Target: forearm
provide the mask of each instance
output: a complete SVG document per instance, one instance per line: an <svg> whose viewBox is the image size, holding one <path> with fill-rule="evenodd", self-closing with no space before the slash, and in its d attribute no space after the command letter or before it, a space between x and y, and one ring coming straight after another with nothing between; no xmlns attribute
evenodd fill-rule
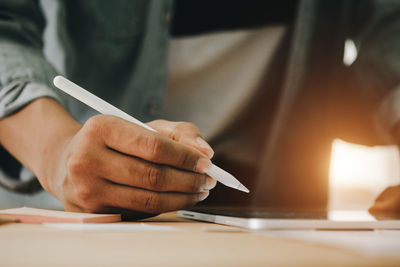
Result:
<svg viewBox="0 0 400 267"><path fill-rule="evenodd" d="M16 113L0 120L0 143L6 149L17 159L33 172L39 179L43 187L48 190L49 177L52 175L49 167L62 151L64 145L82 126L72 118L62 106L52 99L46 98L41 98L34 101Z"/></svg>

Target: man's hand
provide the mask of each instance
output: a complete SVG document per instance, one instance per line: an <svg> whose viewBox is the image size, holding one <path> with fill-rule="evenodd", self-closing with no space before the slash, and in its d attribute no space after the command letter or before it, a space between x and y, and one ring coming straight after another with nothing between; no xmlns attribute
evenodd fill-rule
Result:
<svg viewBox="0 0 400 267"><path fill-rule="evenodd" d="M188 208L205 199L216 184L215 180L203 173L210 166L213 151L201 137L197 128L193 124L162 121L155 121L148 124L160 133L153 132L114 116L100 115L91 118L82 126L75 122L61 106L49 99L42 99L34 102L16 114L0 121L0 140L2 144L35 173L44 188L58 198L63 204L66 210L88 212L115 212L137 218L168 211Z"/></svg>
<svg viewBox="0 0 400 267"><path fill-rule="evenodd" d="M368 211L372 214L378 214L376 215L387 213L394 213L400 215L400 185L396 186L391 186L386 189L379 195L375 201L374 205Z"/></svg>
<svg viewBox="0 0 400 267"><path fill-rule="evenodd" d="M55 194L63 203L67 210L90 212L105 212L134 211L153 214L180 209L188 208L207 197L210 190L216 185L216 181L203 173L209 167L211 163L206 154L211 154L209 150L201 147L197 144L196 140L200 135L196 127L186 123L170 123L163 121L150 123L152 127L171 136L172 138L149 131L141 127L119 118L105 115L101 115L90 118L67 145L59 161L57 171L54 175L49 190Z"/></svg>

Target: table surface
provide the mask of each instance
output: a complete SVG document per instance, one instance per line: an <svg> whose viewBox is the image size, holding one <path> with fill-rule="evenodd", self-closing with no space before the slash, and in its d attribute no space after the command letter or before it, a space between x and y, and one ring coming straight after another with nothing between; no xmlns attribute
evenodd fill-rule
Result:
<svg viewBox="0 0 400 267"><path fill-rule="evenodd" d="M260 233L252 233L231 227L207 223L190 221L177 217L177 213L168 213L144 221L146 225L155 226L168 226L168 230L164 231L96 230L97 231L58 229L40 225L12 223L0 225L0 266L148 266L203 266L207 265L218 266L232 266L301 265L308 266L312 265L371 266L400 266L400 255L393 257L373 256L340 247L270 236ZM143 222L131 222L126 224L138 224Z"/></svg>

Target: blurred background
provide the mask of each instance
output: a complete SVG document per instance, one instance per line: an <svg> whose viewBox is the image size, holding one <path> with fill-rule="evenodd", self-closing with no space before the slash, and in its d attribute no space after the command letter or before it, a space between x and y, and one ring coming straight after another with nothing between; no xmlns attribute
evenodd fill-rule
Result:
<svg viewBox="0 0 400 267"><path fill-rule="evenodd" d="M329 208L334 209L366 209L371 205L378 194L388 186L400 183L400 165L399 152L396 146L385 146L369 147L348 143L338 139L332 143L329 180L330 187L329 192ZM243 38L247 38L249 34L238 31L224 34L219 36L213 35L200 37L178 38L172 41L170 54L178 61L185 61L184 52L204 50L203 54L212 56L214 51L205 48L212 42L218 42L226 46L230 46L236 42L240 42ZM63 74L63 54L58 40L54 38L56 30L56 21L55 17L58 1L42 0L41 4L47 7L44 10L48 22L45 34L45 53L47 57L59 71ZM22 196L0 188L0 207L7 207L21 205L27 205L35 207L56 208L62 208L61 203L48 193L43 192L30 196ZM221 126L220 122L213 125L209 117L197 115L197 122L195 115L188 113L206 136L210 138ZM350 66L357 57L357 50L352 40L347 40L345 44L345 52L343 56L343 64ZM254 54L253 61L248 63L253 65L267 55ZM268 36L266 30L260 29L262 36ZM214 97L216 104L221 102L220 97ZM232 82L236 87L240 91L240 83ZM259 43L265 48L263 39L258 39ZM193 101L189 105L195 105L197 101ZM174 111L169 110L171 117ZM268 53L269 49L263 49ZM179 67L179 63L174 65ZM235 89L230 86L230 90Z"/></svg>
<svg viewBox="0 0 400 267"><path fill-rule="evenodd" d="M329 199L329 208L334 209L367 209L373 202L376 197L388 186L400 183L400 170L399 151L397 146L381 146L369 147L345 142L337 138L332 144L332 151L330 164L329 181L330 186ZM353 40L346 40L343 61L345 65L349 66L354 62L357 57L357 50Z"/></svg>
<svg viewBox="0 0 400 267"><path fill-rule="evenodd" d="M329 207L332 209L367 209L378 195L382 191L388 186L400 183L399 152L396 146L386 146L368 147L349 143L336 139L333 143L330 167L330 186Z"/></svg>

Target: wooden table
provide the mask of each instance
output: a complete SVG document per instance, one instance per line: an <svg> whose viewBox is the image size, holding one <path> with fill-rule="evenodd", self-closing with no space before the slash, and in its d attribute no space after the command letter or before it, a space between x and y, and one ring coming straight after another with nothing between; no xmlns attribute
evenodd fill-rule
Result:
<svg viewBox="0 0 400 267"><path fill-rule="evenodd" d="M334 265L347 266L400 266L400 258L382 258L372 257L344 249L325 245L269 237L262 234L244 232L230 227L220 225L189 221L177 217L176 213L169 213L145 221L148 225L173 227L174 231L85 231L63 230L51 228L41 225L35 225L12 223L0 226L0 266L150 266L278 266L287 265L320 266Z"/></svg>

